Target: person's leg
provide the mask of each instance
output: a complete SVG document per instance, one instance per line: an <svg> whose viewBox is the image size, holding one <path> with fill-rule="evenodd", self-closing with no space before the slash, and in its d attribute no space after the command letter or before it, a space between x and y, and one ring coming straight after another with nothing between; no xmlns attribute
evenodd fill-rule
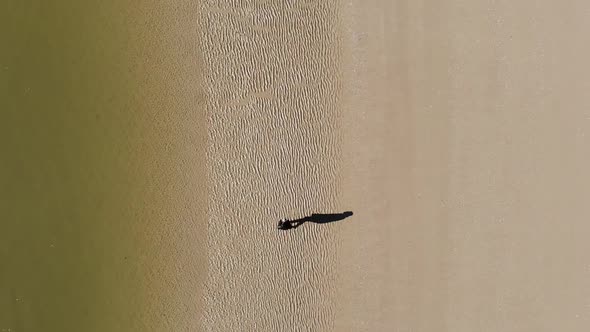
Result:
<svg viewBox="0 0 590 332"><path fill-rule="evenodd" d="M307 216L306 218L302 218L302 219L295 220L292 222L293 228L299 227L301 225L306 221L307 221Z"/></svg>

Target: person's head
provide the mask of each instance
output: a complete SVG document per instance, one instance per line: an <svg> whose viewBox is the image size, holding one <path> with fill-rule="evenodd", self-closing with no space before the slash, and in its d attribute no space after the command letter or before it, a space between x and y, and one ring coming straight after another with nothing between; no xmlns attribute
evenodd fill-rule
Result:
<svg viewBox="0 0 590 332"><path fill-rule="evenodd" d="M278 224L278 228L283 228L287 227L290 223L290 221L286 219L280 219L279 223Z"/></svg>

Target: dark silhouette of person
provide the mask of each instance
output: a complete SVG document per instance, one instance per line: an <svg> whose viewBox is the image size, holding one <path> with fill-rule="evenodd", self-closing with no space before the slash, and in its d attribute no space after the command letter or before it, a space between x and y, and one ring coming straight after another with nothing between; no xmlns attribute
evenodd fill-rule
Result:
<svg viewBox="0 0 590 332"><path fill-rule="evenodd" d="M305 218L301 219L292 221L287 219L281 219L278 224L278 229L284 230L288 230L290 229L299 227L302 223L303 224Z"/></svg>
<svg viewBox="0 0 590 332"><path fill-rule="evenodd" d="M293 225L292 225L290 220L285 219L281 219L278 224L278 229L285 230L287 230L293 228Z"/></svg>
<svg viewBox="0 0 590 332"><path fill-rule="evenodd" d="M294 220L285 219L281 219L278 224L278 229L283 230L287 230L296 228L306 222L310 222L318 224L322 224L329 223L345 219L354 213L350 211L347 211L343 213L331 214L315 214L315 213L310 216Z"/></svg>

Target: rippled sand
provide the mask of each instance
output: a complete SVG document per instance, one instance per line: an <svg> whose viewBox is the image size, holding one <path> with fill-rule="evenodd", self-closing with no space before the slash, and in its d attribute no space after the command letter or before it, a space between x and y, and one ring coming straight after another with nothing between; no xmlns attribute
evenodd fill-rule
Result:
<svg viewBox="0 0 590 332"><path fill-rule="evenodd" d="M285 329L317 331L330 329L334 320L333 286L336 273L336 239L333 226L305 225L292 232L277 232L276 223L281 217L298 218L313 212L329 212L340 209L338 180L341 157L339 121L341 111L339 82L340 66L338 7L333 1L310 6L263 3L240 6L204 6L202 31L209 120L208 168L210 176L208 237L209 241L209 275L205 296L205 330L226 331L277 331Z"/></svg>

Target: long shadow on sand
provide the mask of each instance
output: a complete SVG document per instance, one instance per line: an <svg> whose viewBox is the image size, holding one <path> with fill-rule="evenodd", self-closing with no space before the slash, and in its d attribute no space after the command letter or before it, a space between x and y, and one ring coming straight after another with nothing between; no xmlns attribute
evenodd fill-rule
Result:
<svg viewBox="0 0 590 332"><path fill-rule="evenodd" d="M290 220L284 219L279 222L278 228L282 230L294 229L300 226L306 222L309 222L319 224L324 224L339 221L344 219L353 215L353 211L345 211L347 212L332 214L315 214L315 213L310 216L294 220Z"/></svg>

